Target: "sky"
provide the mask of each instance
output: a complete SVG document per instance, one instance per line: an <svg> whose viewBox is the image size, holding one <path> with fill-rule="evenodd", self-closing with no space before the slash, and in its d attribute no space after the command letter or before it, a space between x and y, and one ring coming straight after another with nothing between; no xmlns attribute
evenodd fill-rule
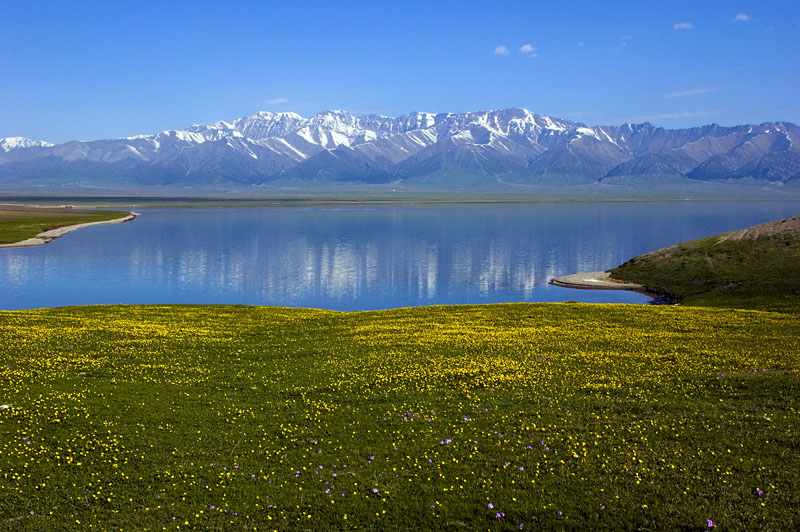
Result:
<svg viewBox="0 0 800 532"><path fill-rule="evenodd" d="M324 110L341 109L357 115L377 113L395 117L412 111L457 112L523 107L542 114L597 126L647 121L671 129L714 123L729 125L775 121L800 122L800 4L797 0L626 2L571 1L523 2L378 1L284 2L222 0L214 1L26 1L4 2L0 14L0 137L19 136L59 143L75 139L116 138L232 119L262 111L292 111L307 117Z"/></svg>

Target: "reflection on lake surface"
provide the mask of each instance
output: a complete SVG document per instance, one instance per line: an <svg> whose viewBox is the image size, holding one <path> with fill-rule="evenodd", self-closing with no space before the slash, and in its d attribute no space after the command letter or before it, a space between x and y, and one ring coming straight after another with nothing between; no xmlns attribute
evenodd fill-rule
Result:
<svg viewBox="0 0 800 532"><path fill-rule="evenodd" d="M547 285L548 279L569 273L609 269L633 256L666 245L796 214L797 202L737 202L681 203L612 203L464 205L425 207L307 207L145 210L133 223L87 228L40 247L0 249L0 308L10 309L97 303L212 303L298 306L346 310L357 310L433 304L538 301L646 302L648 298L632 292L571 290Z"/></svg>

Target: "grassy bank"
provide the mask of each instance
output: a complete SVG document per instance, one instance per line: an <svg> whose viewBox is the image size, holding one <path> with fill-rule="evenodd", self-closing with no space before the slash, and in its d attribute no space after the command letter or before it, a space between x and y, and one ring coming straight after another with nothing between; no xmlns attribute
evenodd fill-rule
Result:
<svg viewBox="0 0 800 532"><path fill-rule="evenodd" d="M772 222L748 229L752 234L741 235L742 231L727 233L684 243L636 257L610 271L613 278L644 285L654 292L671 294L687 305L718 306L800 312L800 230L781 230L781 225L798 225L796 219L788 219L782 222Z"/></svg>
<svg viewBox="0 0 800 532"><path fill-rule="evenodd" d="M709 519L721 530L790 530L800 528L800 465L798 435L800 428L800 322L789 314L719 309L563 304L517 304L484 306L434 307L358 313L246 307L90 307L0 312L0 438L0 530L379 530L631 530L709 530Z"/></svg>
<svg viewBox="0 0 800 532"><path fill-rule="evenodd" d="M42 208L29 206L21 207L16 206L0 205L0 244L6 244L18 242L35 237L42 232L62 227L79 224L106 221L123 217L129 214L128 212L110 211L103 211L88 209L57 208L53 207Z"/></svg>

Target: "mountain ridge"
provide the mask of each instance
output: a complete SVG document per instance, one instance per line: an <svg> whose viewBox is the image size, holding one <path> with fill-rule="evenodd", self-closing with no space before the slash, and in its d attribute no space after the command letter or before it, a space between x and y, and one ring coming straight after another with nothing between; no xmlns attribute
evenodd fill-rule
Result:
<svg viewBox="0 0 800 532"><path fill-rule="evenodd" d="M67 142L57 145L15 137L0 140L0 188L27 186L94 186L266 187L290 184L297 186L328 184L457 187L468 186L463 175L490 186L606 184L645 187L706 182L767 186L771 188L800 186L800 127L787 121L725 127L715 124L683 129L667 129L647 123L612 126L593 126L538 114L522 107L502 110L450 113L413 112L394 118L376 114L357 117L345 111L324 111L306 119L297 113L263 111L233 120L122 138Z"/></svg>

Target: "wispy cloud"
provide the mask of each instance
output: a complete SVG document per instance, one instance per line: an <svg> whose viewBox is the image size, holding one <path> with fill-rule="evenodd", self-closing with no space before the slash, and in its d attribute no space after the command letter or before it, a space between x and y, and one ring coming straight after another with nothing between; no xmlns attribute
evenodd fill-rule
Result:
<svg viewBox="0 0 800 532"><path fill-rule="evenodd" d="M510 54L510 51L507 46L503 45L499 45L501 46L497 46L494 50L494 55L506 55Z"/></svg>
<svg viewBox="0 0 800 532"><path fill-rule="evenodd" d="M748 22L752 19L751 18L748 14L741 12L731 19L731 22Z"/></svg>
<svg viewBox="0 0 800 532"><path fill-rule="evenodd" d="M694 29L694 25L690 22L681 22L679 23L673 24L673 29L676 30Z"/></svg>
<svg viewBox="0 0 800 532"><path fill-rule="evenodd" d="M281 97L276 97L278 98L273 98L267 101L267 104L274 105L289 103L289 99Z"/></svg>
<svg viewBox="0 0 800 532"><path fill-rule="evenodd" d="M586 46L584 42L581 41L576 43L576 47L581 48L585 47Z"/></svg>
<svg viewBox="0 0 800 532"><path fill-rule="evenodd" d="M582 118L587 118L593 116L595 116L599 113L595 111L571 111L567 112L562 112L558 113L548 114L548 116L555 117L566 117L579 119Z"/></svg>
<svg viewBox="0 0 800 532"><path fill-rule="evenodd" d="M530 44L524 44L520 47L519 52L533 58L540 56L536 51L536 47L529 43Z"/></svg>
<svg viewBox="0 0 800 532"><path fill-rule="evenodd" d="M519 49L520 53L521 53L525 54L532 58L536 58L538 56L537 49L533 46L530 44L525 44Z"/></svg>
<svg viewBox="0 0 800 532"><path fill-rule="evenodd" d="M616 47L616 51L620 52L629 45L632 39L632 35L625 35L620 38L620 39Z"/></svg>
<svg viewBox="0 0 800 532"><path fill-rule="evenodd" d="M694 118L718 114L722 111L716 110L711 111L690 111L666 113L647 115L632 116L621 120L623 122L631 123L647 121L665 120L669 120L687 118Z"/></svg>
<svg viewBox="0 0 800 532"><path fill-rule="evenodd" d="M663 95L664 98L680 98L690 96L719 92L720 89L716 88L705 87L701 88L698 88L681 91L673 92L668 93Z"/></svg>

